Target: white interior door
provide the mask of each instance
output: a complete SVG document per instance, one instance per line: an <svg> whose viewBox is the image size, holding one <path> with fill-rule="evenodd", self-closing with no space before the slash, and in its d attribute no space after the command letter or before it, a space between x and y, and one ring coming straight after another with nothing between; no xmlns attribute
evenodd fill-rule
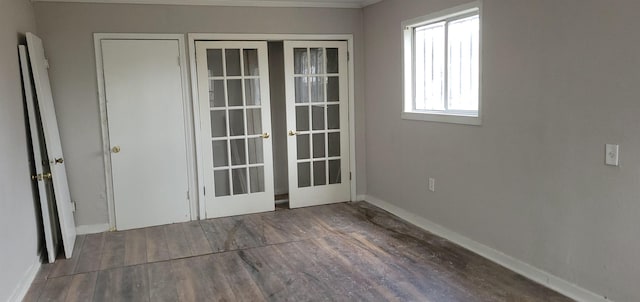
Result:
<svg viewBox="0 0 640 302"><path fill-rule="evenodd" d="M289 200L291 208L350 201L350 178L349 169L350 165L349 148L347 43L336 41L284 41L287 124L289 131L288 149L289 189Z"/></svg>
<svg viewBox="0 0 640 302"><path fill-rule="evenodd" d="M179 40L101 40L101 46L105 93L107 108L116 227L121 230L188 221L190 217L187 156L182 74L179 62Z"/></svg>
<svg viewBox="0 0 640 302"><path fill-rule="evenodd" d="M205 197L207 218L271 211L275 210L274 199L273 168L270 111L267 46L266 42L196 42L196 58L201 126L201 145L203 157Z"/></svg>
<svg viewBox="0 0 640 302"><path fill-rule="evenodd" d="M31 33L26 33L28 50L42 124L51 171L51 177L53 184L55 197L64 249L66 258L70 258L72 255L76 234L75 224L66 171L61 144L48 73L48 61L46 60L44 50L41 39Z"/></svg>
<svg viewBox="0 0 640 302"><path fill-rule="evenodd" d="M54 198L49 195L45 185L45 181L50 178L50 173L44 171L48 169L48 161L43 161L42 150L40 142L41 137L40 124L37 114L33 89L26 48L24 45L19 45L19 53L24 91L26 101L34 160L35 171L36 175L31 178L37 183L45 242L47 250L48 262L54 263L57 253L57 241L54 235L55 227L52 222L51 214L55 211L49 208L49 200Z"/></svg>

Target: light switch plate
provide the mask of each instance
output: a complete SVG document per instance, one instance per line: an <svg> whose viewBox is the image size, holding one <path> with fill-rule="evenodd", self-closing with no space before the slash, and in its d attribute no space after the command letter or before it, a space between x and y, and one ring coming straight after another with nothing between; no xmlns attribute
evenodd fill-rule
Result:
<svg viewBox="0 0 640 302"><path fill-rule="evenodd" d="M619 166L619 145L615 144L606 144L605 153L605 163L608 165L615 166Z"/></svg>

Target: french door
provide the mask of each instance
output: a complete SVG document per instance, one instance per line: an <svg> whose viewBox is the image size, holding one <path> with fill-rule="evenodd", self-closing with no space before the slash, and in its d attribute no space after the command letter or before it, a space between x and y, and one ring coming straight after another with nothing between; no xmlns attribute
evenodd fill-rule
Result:
<svg viewBox="0 0 640 302"><path fill-rule="evenodd" d="M205 203L206 218L222 217L275 210L274 199L273 170L269 90L267 46L267 42L243 42L235 41L215 42L197 41L196 46L196 60L202 141L201 146L204 171Z"/></svg>
<svg viewBox="0 0 640 302"><path fill-rule="evenodd" d="M287 126L289 130L288 151L289 190L290 208L301 207L347 201L350 200L349 148L347 43L336 41L284 41Z"/></svg>

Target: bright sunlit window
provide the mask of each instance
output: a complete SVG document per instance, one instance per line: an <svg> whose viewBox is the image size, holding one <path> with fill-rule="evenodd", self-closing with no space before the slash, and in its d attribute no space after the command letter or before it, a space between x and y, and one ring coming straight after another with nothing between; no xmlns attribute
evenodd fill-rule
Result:
<svg viewBox="0 0 640 302"><path fill-rule="evenodd" d="M469 124L480 124L480 10L478 1L422 17L403 22L404 40L404 103L403 118Z"/></svg>

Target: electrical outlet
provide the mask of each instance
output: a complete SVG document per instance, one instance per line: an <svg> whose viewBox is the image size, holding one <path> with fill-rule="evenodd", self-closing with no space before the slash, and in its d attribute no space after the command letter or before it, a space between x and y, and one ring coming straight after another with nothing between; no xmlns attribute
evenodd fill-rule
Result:
<svg viewBox="0 0 640 302"><path fill-rule="evenodd" d="M428 179L429 183L429 190L433 192L435 192L435 180L434 178L430 178Z"/></svg>
<svg viewBox="0 0 640 302"><path fill-rule="evenodd" d="M605 151L605 161L606 165L615 166L619 166L619 145L615 144L606 144Z"/></svg>

